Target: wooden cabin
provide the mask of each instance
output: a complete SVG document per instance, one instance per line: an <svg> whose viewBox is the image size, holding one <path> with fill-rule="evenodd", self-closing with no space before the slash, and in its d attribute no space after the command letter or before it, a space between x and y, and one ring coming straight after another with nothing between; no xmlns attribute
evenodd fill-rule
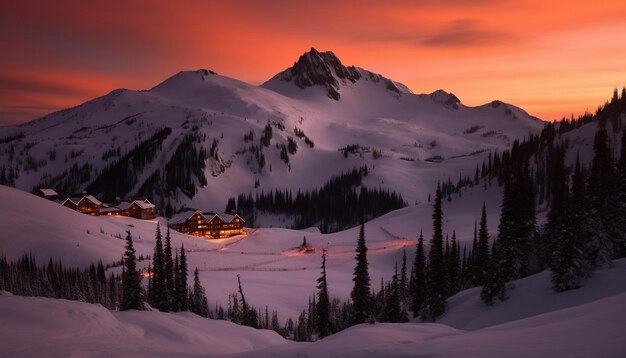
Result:
<svg viewBox="0 0 626 358"><path fill-rule="evenodd" d="M223 238L243 234L245 233L244 228L245 222L238 214L217 214L213 212L201 212L196 210L189 215L190 211L185 211L172 218L170 226L171 228L180 232L200 237L207 236L214 238Z"/></svg>
<svg viewBox="0 0 626 358"><path fill-rule="evenodd" d="M139 219L152 219L156 218L156 207L147 199L142 200L126 201L120 201L100 208L99 215L114 216L127 216Z"/></svg>
<svg viewBox="0 0 626 358"><path fill-rule="evenodd" d="M38 190L38 195L49 200L57 200L59 196L59 195L55 190L48 188L43 188Z"/></svg>
<svg viewBox="0 0 626 358"><path fill-rule="evenodd" d="M152 219L156 218L156 209L155 205L151 203L147 198L143 200L136 200L131 203L126 210L127 216L139 219Z"/></svg>
<svg viewBox="0 0 626 358"><path fill-rule="evenodd" d="M103 206L102 202L97 199L91 195L84 195L86 196L69 198L63 201L62 205L70 208L79 212L91 215L99 215L100 210Z"/></svg>

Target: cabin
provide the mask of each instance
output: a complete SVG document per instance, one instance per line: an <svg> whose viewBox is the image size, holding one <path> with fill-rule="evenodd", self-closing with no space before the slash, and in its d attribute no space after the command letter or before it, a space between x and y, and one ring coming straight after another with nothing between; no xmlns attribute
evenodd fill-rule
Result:
<svg viewBox="0 0 626 358"><path fill-rule="evenodd" d="M47 188L43 188L38 190L38 195L49 200L51 200L53 201L58 199L59 195L55 190Z"/></svg>
<svg viewBox="0 0 626 358"><path fill-rule="evenodd" d="M81 197L74 197L68 198L62 202L62 205L85 214L94 215L99 215L100 210L103 206L102 202L97 199L91 195L86 195Z"/></svg>
<svg viewBox="0 0 626 358"><path fill-rule="evenodd" d="M217 214L213 212L205 212L186 210L174 216L170 221L170 228L180 232L200 237L207 236L214 238L222 238L245 234L244 228L245 222L238 214Z"/></svg>
<svg viewBox="0 0 626 358"><path fill-rule="evenodd" d="M156 207L147 199L142 200L126 201L121 201L101 207L99 211L99 215L110 216L126 216L141 219L152 219L156 218Z"/></svg>
<svg viewBox="0 0 626 358"><path fill-rule="evenodd" d="M143 200L136 200L131 203L126 210L127 216L139 219L152 219L156 218L156 206L147 199Z"/></svg>

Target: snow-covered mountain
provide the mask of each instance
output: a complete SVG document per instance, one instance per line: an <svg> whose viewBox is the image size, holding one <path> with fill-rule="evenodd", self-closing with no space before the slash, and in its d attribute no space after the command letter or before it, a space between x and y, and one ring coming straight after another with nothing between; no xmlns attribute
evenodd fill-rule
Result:
<svg viewBox="0 0 626 358"><path fill-rule="evenodd" d="M184 205L222 211L229 197L242 193L267 191L274 188L307 190L319 187L332 176L366 164L372 169L364 184L400 192L409 203L425 200L437 181L457 178L460 171L472 175L477 163L485 159L487 151L508 148L513 140L539 131L544 123L517 107L497 101L476 107L465 106L455 95L440 90L430 94L416 95L399 83L358 67L346 66L332 53L310 49L291 67L260 86L255 86L205 70L180 72L150 90L117 90L76 107L54 113L26 124L0 128L0 182L28 191L41 186L55 187L66 193L87 190L97 195L108 183L119 182L118 196L151 195L161 210L168 201L176 209ZM357 143L361 149L346 157L338 149ZM290 136L298 148L281 157ZM186 176L167 175L177 168Z"/></svg>

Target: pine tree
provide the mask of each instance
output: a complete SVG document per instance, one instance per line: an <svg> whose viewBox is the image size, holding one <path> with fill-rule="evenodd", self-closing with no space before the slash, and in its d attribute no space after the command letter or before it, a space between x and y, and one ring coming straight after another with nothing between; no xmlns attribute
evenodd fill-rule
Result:
<svg viewBox="0 0 626 358"><path fill-rule="evenodd" d="M492 247L491 259L490 260L484 284L480 295L483 302L490 306L494 304L496 299L502 301L506 299L506 281L503 270L503 262L499 252L499 239L496 239Z"/></svg>
<svg viewBox="0 0 626 358"><path fill-rule="evenodd" d="M358 324L367 322L371 313L371 297L370 278L368 270L367 251L368 250L365 242L364 223L364 218L361 214L361 223L356 251L356 259L357 263L355 267L353 280L354 284L351 294L351 298L353 303L353 313L352 324Z"/></svg>
<svg viewBox="0 0 626 358"><path fill-rule="evenodd" d="M209 317L209 312L207 299L205 291L200 282L198 268L196 267L194 271L194 280L192 292L191 297L190 310L194 313L199 315L203 317Z"/></svg>
<svg viewBox="0 0 626 358"><path fill-rule="evenodd" d="M169 300L166 293L167 289L166 283L165 260L162 241L162 237L159 224L157 224L156 233L156 239L153 257L151 284L150 285L151 291L149 294L149 299L150 305L161 311L169 311Z"/></svg>
<svg viewBox="0 0 626 358"><path fill-rule="evenodd" d="M535 272L539 269L537 234L534 198L534 189L530 175L528 161L522 163L516 174L505 180L501 210L499 229L499 243L498 249L504 272L505 281L515 280Z"/></svg>
<svg viewBox="0 0 626 358"><path fill-rule="evenodd" d="M412 274L411 301L411 309L413 312L413 317L417 317L420 313L425 300L427 287L426 284L426 261L423 242L423 234L421 230L416 247L416 252L412 270Z"/></svg>
<svg viewBox="0 0 626 358"><path fill-rule="evenodd" d="M452 237L450 243L450 247L449 252L447 257L446 268L446 275L448 282L448 286L449 290L448 297L458 292L460 288L460 259L455 231L453 231Z"/></svg>
<svg viewBox="0 0 626 358"><path fill-rule="evenodd" d="M443 241L442 225L443 221L442 200L442 194L440 185L438 184L434 202L433 219L433 237L430 242L429 261L427 275L427 294L425 299L423 312L426 319L433 321L442 315L445 311L448 289L446 281Z"/></svg>
<svg viewBox="0 0 626 358"><path fill-rule="evenodd" d="M618 231L622 234L618 239L618 244L617 257L626 257L626 213L626 188L626 129L622 129L620 158L618 164L618 181L619 179L618 188L618 212L623 214L617 216L617 221ZM625 105L624 106L626 109L626 88L623 88L622 96L621 98Z"/></svg>
<svg viewBox="0 0 626 358"><path fill-rule="evenodd" d="M400 276L399 283L399 292L400 300L403 304L407 302L408 296L408 287L407 268L407 264L406 249L404 246L403 250L402 263Z"/></svg>
<svg viewBox="0 0 626 358"><path fill-rule="evenodd" d="M591 272L592 264L585 254L586 237L585 232L584 215L584 178L578 157L572 182L572 193L571 198L568 196L567 206L562 210L562 216L551 220L559 220L558 224L552 224L559 229L554 238L553 251L551 257L551 279L553 289L558 292L574 289L581 287L583 280L589 276Z"/></svg>
<svg viewBox="0 0 626 358"><path fill-rule="evenodd" d="M479 233L475 248L473 251L473 266L475 270L475 276L476 284L480 286L484 285L487 272L489 265L489 236L487 224L486 204L483 202Z"/></svg>
<svg viewBox="0 0 626 358"><path fill-rule="evenodd" d="M187 283L188 275L188 269L186 255L184 245L181 244L180 254L179 265L177 272L178 279L176 281L176 291L177 301L179 306L179 310L183 311L187 310L189 306L188 297Z"/></svg>
<svg viewBox="0 0 626 358"><path fill-rule="evenodd" d="M248 305L244 295L241 283L240 277L241 276L237 275L239 293L241 298L242 310L242 317L241 324L247 326L255 328L259 327L258 326L258 318L255 310Z"/></svg>
<svg viewBox="0 0 626 358"><path fill-rule="evenodd" d="M400 300L399 283L398 271L396 262L394 274L392 277L392 280L388 287L385 301L383 316L386 322L390 322L394 323L401 322L407 322L408 320L406 312L402 307Z"/></svg>
<svg viewBox="0 0 626 358"><path fill-rule="evenodd" d="M594 139L594 155L589 176L587 190L587 205L586 216L588 220L590 239L589 254L592 258L595 267L598 268L611 263L611 260L619 250L619 240L623 235L618 225L619 207L617 199L617 183L608 142L608 135L604 123L600 121L598 130Z"/></svg>
<svg viewBox="0 0 626 358"><path fill-rule="evenodd" d="M130 231L127 231L125 251L123 263L124 271L122 275L123 292L120 306L120 310L140 310L144 309L141 284L141 277L136 267L136 260L135 251Z"/></svg>
<svg viewBox="0 0 626 358"><path fill-rule="evenodd" d="M175 309L176 304L172 301L175 301L174 295L175 295L174 267L173 257L169 227L167 227L164 250L163 253L164 257L165 277L165 285L166 287L164 300L167 300L169 306L175 306L169 309Z"/></svg>
<svg viewBox="0 0 626 358"><path fill-rule="evenodd" d="M316 323L319 334L319 338L323 338L331 334L330 319L330 303L327 283L326 268L326 250L323 250L322 257L322 271L321 275L317 280L317 286L318 290L317 297Z"/></svg>

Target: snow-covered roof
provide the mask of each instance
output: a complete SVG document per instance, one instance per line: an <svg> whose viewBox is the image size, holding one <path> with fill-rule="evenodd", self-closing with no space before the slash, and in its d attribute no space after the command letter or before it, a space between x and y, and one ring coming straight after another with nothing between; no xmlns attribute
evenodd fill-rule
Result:
<svg viewBox="0 0 626 358"><path fill-rule="evenodd" d="M155 205L151 203L146 199L147 200L136 200L132 203L134 203L144 210L153 209L155 208Z"/></svg>
<svg viewBox="0 0 626 358"><path fill-rule="evenodd" d="M175 214L169 219L169 223L172 224L184 223L186 221L197 212L199 212L196 210L192 211L190 210L185 210Z"/></svg>
<svg viewBox="0 0 626 358"><path fill-rule="evenodd" d="M223 213L218 215L222 220L228 223L232 222L235 218L236 217L237 217L242 221L244 221L240 216L236 214Z"/></svg>
<svg viewBox="0 0 626 358"><path fill-rule="evenodd" d="M87 199L94 203L94 204L98 205L102 205L102 201L101 203L98 199L91 195L87 195L83 197L83 199Z"/></svg>
<svg viewBox="0 0 626 358"><path fill-rule="evenodd" d="M45 189L39 189L40 192L45 196L58 196L58 194L55 190L47 188L43 188Z"/></svg>
<svg viewBox="0 0 626 358"><path fill-rule="evenodd" d="M116 212L120 211L122 210L118 207L114 206L111 206L107 207L103 207L99 209L100 214L101 213Z"/></svg>

